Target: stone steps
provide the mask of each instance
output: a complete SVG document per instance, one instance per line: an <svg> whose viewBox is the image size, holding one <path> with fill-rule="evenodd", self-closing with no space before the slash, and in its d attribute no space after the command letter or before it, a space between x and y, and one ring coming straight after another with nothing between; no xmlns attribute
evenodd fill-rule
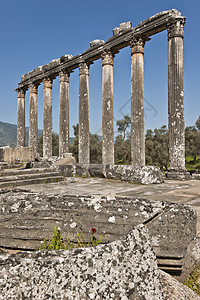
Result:
<svg viewBox="0 0 200 300"><path fill-rule="evenodd" d="M41 169L29 169L5 170L2 172L0 172L0 188L7 188L20 186L34 184L44 183L59 182L63 180L63 176L61 176L59 172L51 171L48 169L43 169L39 168Z"/></svg>
<svg viewBox="0 0 200 300"><path fill-rule="evenodd" d="M183 257L172 257L174 258L166 257L157 257L157 260L159 269L160 269L173 276L180 276L181 272L182 272L183 262Z"/></svg>
<svg viewBox="0 0 200 300"><path fill-rule="evenodd" d="M14 175L13 176L24 174L40 174L52 172L52 173L55 171L48 169L50 168L32 168L28 169L20 168L15 169L17 168L13 169L7 169L0 172L0 177L10 176Z"/></svg>

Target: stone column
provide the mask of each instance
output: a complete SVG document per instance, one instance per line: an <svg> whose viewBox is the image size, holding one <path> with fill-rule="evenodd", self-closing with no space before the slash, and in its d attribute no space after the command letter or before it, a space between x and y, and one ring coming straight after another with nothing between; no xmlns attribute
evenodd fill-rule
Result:
<svg viewBox="0 0 200 300"><path fill-rule="evenodd" d="M64 154L69 152L69 76L70 76L66 71L62 71L59 75L60 75L60 109L59 128L59 156L64 158Z"/></svg>
<svg viewBox="0 0 200 300"><path fill-rule="evenodd" d="M46 159L50 158L52 155L52 80L49 78L47 78L43 80L44 88L44 96L43 121L43 158Z"/></svg>
<svg viewBox="0 0 200 300"><path fill-rule="evenodd" d="M169 169L177 171L185 170L185 133L184 110L184 85L183 62L183 42L184 32L185 18L179 20L175 23L168 25L168 100L169 142Z"/></svg>
<svg viewBox="0 0 200 300"><path fill-rule="evenodd" d="M38 86L34 84L31 84L29 87L29 92L30 96L29 101L29 147L34 147L35 151L35 155L37 153L38 145L38 129L37 110L37 98Z"/></svg>
<svg viewBox="0 0 200 300"><path fill-rule="evenodd" d="M17 92L18 101L17 108L17 147L25 147L25 90L21 89L18 89Z"/></svg>
<svg viewBox="0 0 200 300"><path fill-rule="evenodd" d="M132 165L135 167L140 167L145 165L145 138L144 117L144 86L143 67L143 63L144 47L145 41L140 37L134 39L131 43L131 155Z"/></svg>
<svg viewBox="0 0 200 300"><path fill-rule="evenodd" d="M79 163L84 164L89 164L90 162L90 148L89 127L89 66L86 62L82 62L79 66Z"/></svg>
<svg viewBox="0 0 200 300"><path fill-rule="evenodd" d="M102 53L102 164L108 164L113 165L114 163L114 119L113 96L113 60L114 56L112 52L108 49Z"/></svg>

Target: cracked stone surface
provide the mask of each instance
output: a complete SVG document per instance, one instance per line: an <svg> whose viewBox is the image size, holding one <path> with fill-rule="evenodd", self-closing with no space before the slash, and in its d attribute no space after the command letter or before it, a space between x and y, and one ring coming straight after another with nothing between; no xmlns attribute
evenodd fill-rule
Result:
<svg viewBox="0 0 200 300"><path fill-rule="evenodd" d="M1 271L0 276L0 288L1 290L0 299L77 299L137 299L151 299L158 300L167 299L163 295L160 282L156 259L151 246L147 228L143 225L138 225L135 229L130 231L125 240L116 241L106 245L102 245L85 249L83 248L68 250L49 251L45 250L32 253L30 252L5 255L0 256Z"/></svg>
<svg viewBox="0 0 200 300"><path fill-rule="evenodd" d="M143 223L148 226L154 250L156 255L182 257L184 254L188 245L196 235L196 215L195 211L192 207L184 205L150 200L145 198L107 195L107 196L94 195L94 196L87 195L77 196L79 195L59 194L35 193L30 191L17 189L9 190L1 190L0 197L0 247L4 247L18 249L38 249L42 240L51 237L54 225L59 226L65 240L68 232L73 242L77 239L76 231L81 232L87 239L90 235L91 227L97 228L97 233L103 237L103 243L106 243L125 238L127 232L139 224Z"/></svg>

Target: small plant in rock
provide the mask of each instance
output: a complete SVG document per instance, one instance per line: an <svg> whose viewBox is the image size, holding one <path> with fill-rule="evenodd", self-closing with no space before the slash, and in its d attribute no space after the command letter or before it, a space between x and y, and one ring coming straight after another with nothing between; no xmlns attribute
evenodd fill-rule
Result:
<svg viewBox="0 0 200 300"><path fill-rule="evenodd" d="M86 178L86 174L82 174L81 178L82 176L82 178Z"/></svg>
<svg viewBox="0 0 200 300"><path fill-rule="evenodd" d="M184 283L187 286L199 295L200 295L200 268L199 266L192 271L192 272L187 278Z"/></svg>
<svg viewBox="0 0 200 300"><path fill-rule="evenodd" d="M56 250L61 249L65 249L65 248L62 236L61 237L60 231L57 226L54 226L53 232L53 236L52 237L48 242L45 240L43 241L41 249L51 249Z"/></svg>
<svg viewBox="0 0 200 300"><path fill-rule="evenodd" d="M42 243L42 245L40 249L50 249L55 250L62 249L66 249L66 250L74 248L84 248L96 246L102 243L102 237L100 236L98 237L94 234L96 234L96 228L92 228L91 231L91 235L89 239L89 241L85 241L83 234L79 234L77 231L77 243L75 243L71 241L68 232L67 235L67 240L65 244L64 241L59 229L57 226L54 226L53 234L52 238L48 241L45 239Z"/></svg>

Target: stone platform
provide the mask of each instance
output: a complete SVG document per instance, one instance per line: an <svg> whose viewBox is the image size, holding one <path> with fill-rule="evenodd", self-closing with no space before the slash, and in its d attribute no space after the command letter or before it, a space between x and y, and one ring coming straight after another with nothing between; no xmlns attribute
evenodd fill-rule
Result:
<svg viewBox="0 0 200 300"><path fill-rule="evenodd" d="M29 189L33 192L47 192L47 190L49 194L56 194L63 193L71 195L93 195L110 196L115 195L141 197L159 201L167 201L181 204L185 204L190 205L196 209L197 215L197 233L200 232L200 181L198 180L179 181L171 180L165 180L165 182L157 185L154 184L150 185L135 184L124 182L119 181L121 180L111 180L100 178L66 178L66 180L59 183L48 184L26 185L21 188Z"/></svg>

